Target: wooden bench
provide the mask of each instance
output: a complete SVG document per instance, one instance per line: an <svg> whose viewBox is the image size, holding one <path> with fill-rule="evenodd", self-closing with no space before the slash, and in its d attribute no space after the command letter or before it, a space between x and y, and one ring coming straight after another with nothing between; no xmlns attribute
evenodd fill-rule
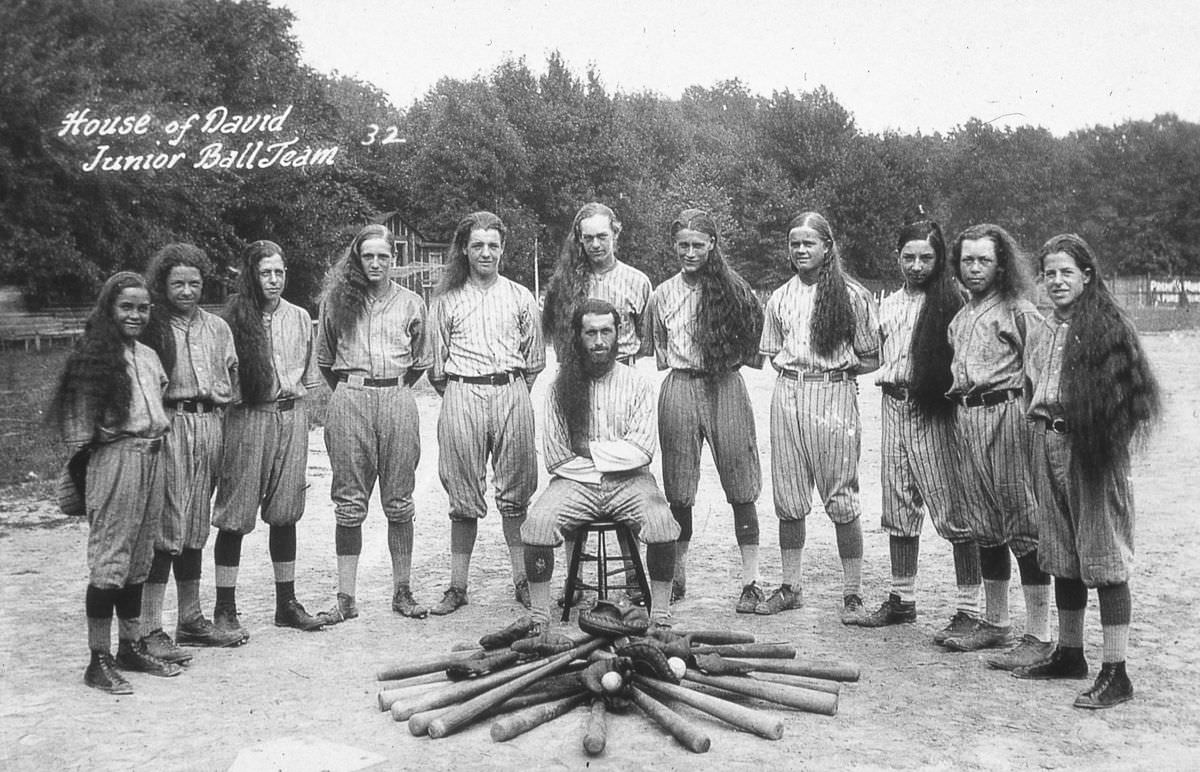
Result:
<svg viewBox="0 0 1200 772"><path fill-rule="evenodd" d="M34 351L41 351L43 342L52 344L56 341L67 341L72 343L82 335L84 326L82 322L73 317L62 317L51 314L0 314L0 341L6 349L9 343L22 343L25 351L29 351L32 344Z"/></svg>

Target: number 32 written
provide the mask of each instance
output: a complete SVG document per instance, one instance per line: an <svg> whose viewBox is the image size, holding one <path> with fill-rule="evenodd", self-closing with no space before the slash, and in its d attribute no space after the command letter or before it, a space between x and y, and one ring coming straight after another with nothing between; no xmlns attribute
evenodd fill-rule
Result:
<svg viewBox="0 0 1200 772"><path fill-rule="evenodd" d="M377 143L381 145L405 143L406 139L398 136L398 127L394 125L388 126L384 128L382 137L380 137L381 127L376 124L368 124L368 136L360 142L361 145L368 146Z"/></svg>

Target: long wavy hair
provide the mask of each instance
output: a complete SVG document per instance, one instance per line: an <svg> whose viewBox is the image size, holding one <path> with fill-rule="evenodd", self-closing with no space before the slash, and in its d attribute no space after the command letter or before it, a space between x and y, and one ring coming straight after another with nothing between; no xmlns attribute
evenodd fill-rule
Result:
<svg viewBox="0 0 1200 772"><path fill-rule="evenodd" d="M204 251L198 247L187 243L172 243L161 248L151 257L146 270L146 279L153 304L149 321L141 337L141 341L156 351L165 371L169 375L173 372L176 361L175 341L170 324L172 311L167 298L167 283L171 270L177 267L197 268L203 280L212 274L212 264Z"/></svg>
<svg viewBox="0 0 1200 772"><path fill-rule="evenodd" d="M467 254L467 249L472 231L493 229L498 231L503 246L506 236L507 230L501 219L496 215L486 210L466 215L455 228L451 248L451 259L443 272L434 294L440 295L460 287L466 282L470 274L470 266Z"/></svg>
<svg viewBox="0 0 1200 772"><path fill-rule="evenodd" d="M67 419L79 410L91 426L119 426L128 419L134 386L126 366L125 355L127 340L122 333L116 319L115 303L121 292L129 288L149 289L143 277L135 272L123 271L113 275L103 285L95 305L86 322L84 332L66 362L46 414L47 421L65 435Z"/></svg>
<svg viewBox="0 0 1200 772"><path fill-rule="evenodd" d="M616 308L606 301L590 298L585 300L573 311L570 323L571 337L569 346L565 349L554 384L555 396L564 415L572 441L587 434L590 411L590 377L584 365L587 355L582 338L583 316L591 314L599 315L612 314L614 329L619 329L620 318Z"/></svg>
<svg viewBox="0 0 1200 772"><path fill-rule="evenodd" d="M821 214L809 211L795 216L788 222L787 232L799 227L813 228L825 244L826 258L819 270L816 295L810 332L810 345L817 354L830 357L843 345L852 341L855 329L855 318L847 287L847 277L843 269L841 255L829 223Z"/></svg>
<svg viewBox="0 0 1200 772"><path fill-rule="evenodd" d="M922 219L902 227L895 242L898 254L908 242L924 240L930 244L935 256L934 267L924 287L925 300L914 326L910 350L912 373L909 388L918 407L945 414L953 411L953 404L944 396L952 384L951 364L953 359L953 349L948 340L947 330L950 322L964 304L963 295L947 265L947 252L942 229L935 220Z"/></svg>
<svg viewBox="0 0 1200 772"><path fill-rule="evenodd" d="M331 313L334 328L341 334L347 334L362 316L367 306L368 279L362 266L361 253L362 245L369 240L378 239L386 241L394 259L395 253L395 236L385 225L372 224L366 226L358 233L339 259L327 272L324 280L323 305L327 313Z"/></svg>
<svg viewBox="0 0 1200 772"><path fill-rule="evenodd" d="M1015 239L1003 228L995 224L985 223L971 226L959 233L953 243L951 254L951 263L956 278L962 282L961 259L963 241L988 238L994 243L998 266L998 272L996 280L996 289L1002 298L1009 300L1021 298L1029 299L1032 293L1033 283L1030 268L1030 260Z"/></svg>
<svg viewBox="0 0 1200 772"><path fill-rule="evenodd" d="M548 283L542 319L544 333L554 343L556 354L561 357L570 346L571 326L574 312L579 305L588 298L588 291L592 273L590 261L582 241L581 227L582 221L596 215L602 215L608 218L613 235L614 247L622 228L621 223L611 208L598 202L590 202L579 209L574 218L570 232L564 240L554 272Z"/></svg>
<svg viewBox="0 0 1200 772"><path fill-rule="evenodd" d="M685 209L671 224L670 233L672 241L681 230L696 230L712 237L713 245L706 262L697 272L701 290L701 299L696 322L696 341L701 352L703 370L711 372L724 372L756 361L763 324L763 310L751 287L727 263L721 251L716 224L706 211L698 209Z"/></svg>
<svg viewBox="0 0 1200 772"><path fill-rule="evenodd" d="M279 244L266 240L259 240L249 244L242 250L236 286L237 293L229 299L223 311L223 317L231 328L239 363L238 372L240 388L243 401L250 404L269 402L272 398L275 378L269 343L261 318L267 302L258 277L259 263L272 256L284 257Z"/></svg>
<svg viewBox="0 0 1200 772"><path fill-rule="evenodd" d="M1075 470L1091 480L1101 480L1106 473L1127 460L1132 443L1143 437L1161 414L1160 388L1131 321L1119 306L1103 279L1094 252L1084 239L1073 233L1053 236L1042 247L1037 258L1041 267L1048 255L1066 253L1090 279L1075 302L1064 352L1060 391L1064 416L1069 427Z"/></svg>

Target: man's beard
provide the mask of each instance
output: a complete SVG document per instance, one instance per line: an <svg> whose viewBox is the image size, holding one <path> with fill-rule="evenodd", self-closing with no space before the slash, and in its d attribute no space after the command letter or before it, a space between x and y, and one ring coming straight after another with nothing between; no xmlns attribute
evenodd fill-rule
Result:
<svg viewBox="0 0 1200 772"><path fill-rule="evenodd" d="M586 376L592 380L602 377L610 372L615 365L618 348L615 339L612 345L601 360L597 361L590 350L580 350L580 359L583 371Z"/></svg>

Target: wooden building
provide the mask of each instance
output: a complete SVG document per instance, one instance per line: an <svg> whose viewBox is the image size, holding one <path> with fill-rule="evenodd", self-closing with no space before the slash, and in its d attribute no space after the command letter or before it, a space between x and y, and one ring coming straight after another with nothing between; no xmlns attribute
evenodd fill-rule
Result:
<svg viewBox="0 0 1200 772"><path fill-rule="evenodd" d="M398 212L388 212L372 219L373 223L383 224L391 230L396 240L396 261L392 273L393 279L403 286L419 294L428 301L430 293L440 278L450 245L445 243L426 240L422 234L402 219Z"/></svg>

